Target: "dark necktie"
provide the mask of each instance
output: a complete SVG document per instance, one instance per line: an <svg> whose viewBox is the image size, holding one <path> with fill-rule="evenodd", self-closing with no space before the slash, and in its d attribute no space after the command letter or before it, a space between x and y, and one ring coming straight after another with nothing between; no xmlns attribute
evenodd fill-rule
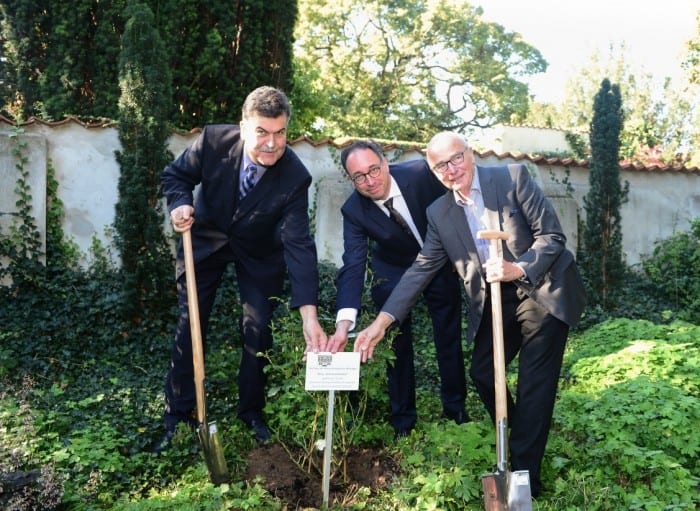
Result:
<svg viewBox="0 0 700 511"><path fill-rule="evenodd" d="M243 179L240 186L239 197L241 200L251 191L254 186L255 182L255 177L257 173L257 168L254 164L250 164L245 170Z"/></svg>
<svg viewBox="0 0 700 511"><path fill-rule="evenodd" d="M389 198L382 204L388 209L390 218L394 221L408 234L412 237L414 237L414 235L406 221L400 214L393 206L393 198Z"/></svg>

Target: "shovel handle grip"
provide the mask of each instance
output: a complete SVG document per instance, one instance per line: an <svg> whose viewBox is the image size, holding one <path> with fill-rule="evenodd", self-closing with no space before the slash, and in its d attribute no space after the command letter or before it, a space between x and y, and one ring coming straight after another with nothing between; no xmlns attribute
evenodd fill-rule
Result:
<svg viewBox="0 0 700 511"><path fill-rule="evenodd" d="M198 298L195 274L191 234L191 230L187 230L182 233L182 239L185 267L187 298L192 345L192 350L195 388L197 408L197 419L200 424L206 424L205 388L204 383L205 378L203 346L199 313Z"/></svg>
<svg viewBox="0 0 700 511"><path fill-rule="evenodd" d="M507 232L496 230L478 230L477 233L477 238L481 239L498 240L504 240L504 241L509 239L509 235Z"/></svg>

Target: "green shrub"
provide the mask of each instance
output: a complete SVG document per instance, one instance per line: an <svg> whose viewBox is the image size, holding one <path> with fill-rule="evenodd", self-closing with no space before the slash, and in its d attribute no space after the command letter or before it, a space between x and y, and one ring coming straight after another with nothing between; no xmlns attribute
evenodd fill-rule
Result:
<svg viewBox="0 0 700 511"><path fill-rule="evenodd" d="M691 225L691 229L687 232L679 232L666 239L656 242L653 252L643 260L643 267L646 274L658 291L671 303L679 318L700 324L700 219L695 219Z"/></svg>
<svg viewBox="0 0 700 511"><path fill-rule="evenodd" d="M570 345L565 364L567 382L563 387L555 412L554 431L548 447L552 460L550 479L556 480L556 497L563 509L668 509L667 505L673 504L675 509L693 509L698 500L697 489L699 471L700 439L693 433L700 424L700 404L697 368L700 364L700 328L689 324L655 325L649 322L620 319L609 321L591 329Z"/></svg>

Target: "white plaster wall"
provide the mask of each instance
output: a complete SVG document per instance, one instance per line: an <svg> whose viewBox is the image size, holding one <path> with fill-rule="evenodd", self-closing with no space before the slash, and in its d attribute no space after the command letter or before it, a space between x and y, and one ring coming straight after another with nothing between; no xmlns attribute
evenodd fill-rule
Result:
<svg viewBox="0 0 700 511"><path fill-rule="evenodd" d="M119 170L113 153L120 147L116 127L87 128L75 122L51 125L36 123L25 126L34 208L42 234L45 229L46 158L51 159L59 185L58 195L65 207L64 231L80 248L86 256L86 263L93 236L109 247L111 242L108 232L114 218ZM629 265L638 263L642 254L650 253L656 240L669 236L676 230L687 230L692 219L700 217L700 174L653 171L622 171L622 179L630 182L630 201L622 207L624 251ZM352 190L340 167L338 147L330 143L315 144L302 140L293 144L293 148L308 167L314 178L314 184L310 192L311 212L320 259L340 264L342 253L342 221L339 208ZM578 216L584 217L583 198L588 191L588 169L577 167L566 168L561 166L542 164L536 166L527 160L522 160L533 172L560 215L569 248L576 251ZM14 211L14 184L16 177L8 139L10 127L0 124L0 212ZM169 148L176 156L195 139L198 133L177 133L170 138ZM483 165L506 164L515 160L490 157L476 160ZM415 151L401 154L398 160L421 158L422 153ZM567 178L574 192L569 194L563 183ZM0 222L9 216L0 214ZM389 150L389 160L395 158Z"/></svg>
<svg viewBox="0 0 700 511"><path fill-rule="evenodd" d="M495 126L476 131L470 138L470 144L482 151L491 150L498 154L510 152L515 155L549 152L559 153L569 151L568 144L565 138L565 132L561 130L524 126L495 125Z"/></svg>

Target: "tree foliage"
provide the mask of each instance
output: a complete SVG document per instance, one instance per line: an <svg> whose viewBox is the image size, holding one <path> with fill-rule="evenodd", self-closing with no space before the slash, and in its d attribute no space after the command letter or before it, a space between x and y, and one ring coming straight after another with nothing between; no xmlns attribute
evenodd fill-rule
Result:
<svg viewBox="0 0 700 511"><path fill-rule="evenodd" d="M688 77L690 82L696 85L700 85L700 10L697 11L696 18L696 32L693 38L687 42L686 49L686 55L682 66L688 71Z"/></svg>
<svg viewBox="0 0 700 511"><path fill-rule="evenodd" d="M89 0L62 1L36 0L3 0L2 5L2 28L4 43L4 53L8 60L6 77L11 97L5 98L6 111L18 117L26 118L33 115L48 119L58 119L70 114L85 118L96 117L115 118L117 111L118 85L116 67L119 50L119 38L123 25L121 14L126 5L126 0L116 0L100 3Z"/></svg>
<svg viewBox="0 0 700 511"><path fill-rule="evenodd" d="M167 141L170 133L165 122L170 106L171 77L167 63L165 48L154 26L152 13L146 5L134 2L125 13L128 17L122 41L122 51L119 61L119 80L121 91L119 103L119 139L123 148L115 154L121 170L118 185L119 196L115 217L115 243L121 256L124 279L124 315L138 324L144 315L155 314L154 308L163 307L163 297L172 294L172 258L163 230L163 212L159 191L160 175L163 168L172 157L167 150Z"/></svg>
<svg viewBox="0 0 700 511"><path fill-rule="evenodd" d="M700 136L700 124L693 119L700 120L700 94L697 88L687 87L666 77L660 80L650 73L630 65L625 45L619 48L611 47L606 57L597 52L592 54L588 63L567 81L564 99L560 105L534 103L525 118L517 118L513 121L579 132L587 132L593 117L593 98L602 80L607 77L619 85L623 102L625 122L620 139L620 159L645 164L662 163L673 164L689 164L699 156L696 142Z"/></svg>
<svg viewBox="0 0 700 511"><path fill-rule="evenodd" d="M207 123L237 120L245 94L259 85L268 84L292 90L292 37L297 14L296 3L284 0L241 0L235 3L182 0L147 0L147 4L154 13L154 24L165 44L165 63L172 69L173 85L168 122L186 129ZM121 38L124 31L125 13L129 0L0 0L1 36L4 54L2 101L3 112L24 119L33 115L48 119L61 119L69 114L85 118L115 118L118 114L119 82L117 74Z"/></svg>
<svg viewBox="0 0 700 511"><path fill-rule="evenodd" d="M295 76L306 89L296 91L293 100L317 108L305 112L307 135L323 134L335 138L348 135L419 141L428 139L435 131L447 129L462 131L470 127L487 126L500 121L508 121L514 113L524 114L528 105L528 87L519 78L546 70L546 63L538 51L523 41L517 33L508 32L503 26L482 20L482 9L461 0L442 0L434 2L331 0L300 0L300 21L296 29ZM316 99L312 105L308 99L310 95Z"/></svg>
<svg viewBox="0 0 700 511"><path fill-rule="evenodd" d="M171 48L169 58L173 72L173 101L177 108L173 115L175 124L182 127L200 126L208 122L238 121L242 104L246 96L252 89L264 84L276 86L288 91L292 89L292 56L293 32L297 14L296 2L285 0L241 0L237 2L211 2L184 0L171 0L160 3L158 24L167 48Z"/></svg>
<svg viewBox="0 0 700 511"><path fill-rule="evenodd" d="M593 303L600 303L603 308L614 306L614 292L624 276L625 266L622 256L621 206L627 198L628 184L623 187L620 180L619 152L620 148L620 136L623 126L623 110L620 90L618 85L614 85L606 78L602 82L599 90L594 99L594 114L590 126L591 148L590 173L589 177L590 189L584 198L584 208L586 212L586 219L583 231L583 249L582 266L589 285L589 292Z"/></svg>

